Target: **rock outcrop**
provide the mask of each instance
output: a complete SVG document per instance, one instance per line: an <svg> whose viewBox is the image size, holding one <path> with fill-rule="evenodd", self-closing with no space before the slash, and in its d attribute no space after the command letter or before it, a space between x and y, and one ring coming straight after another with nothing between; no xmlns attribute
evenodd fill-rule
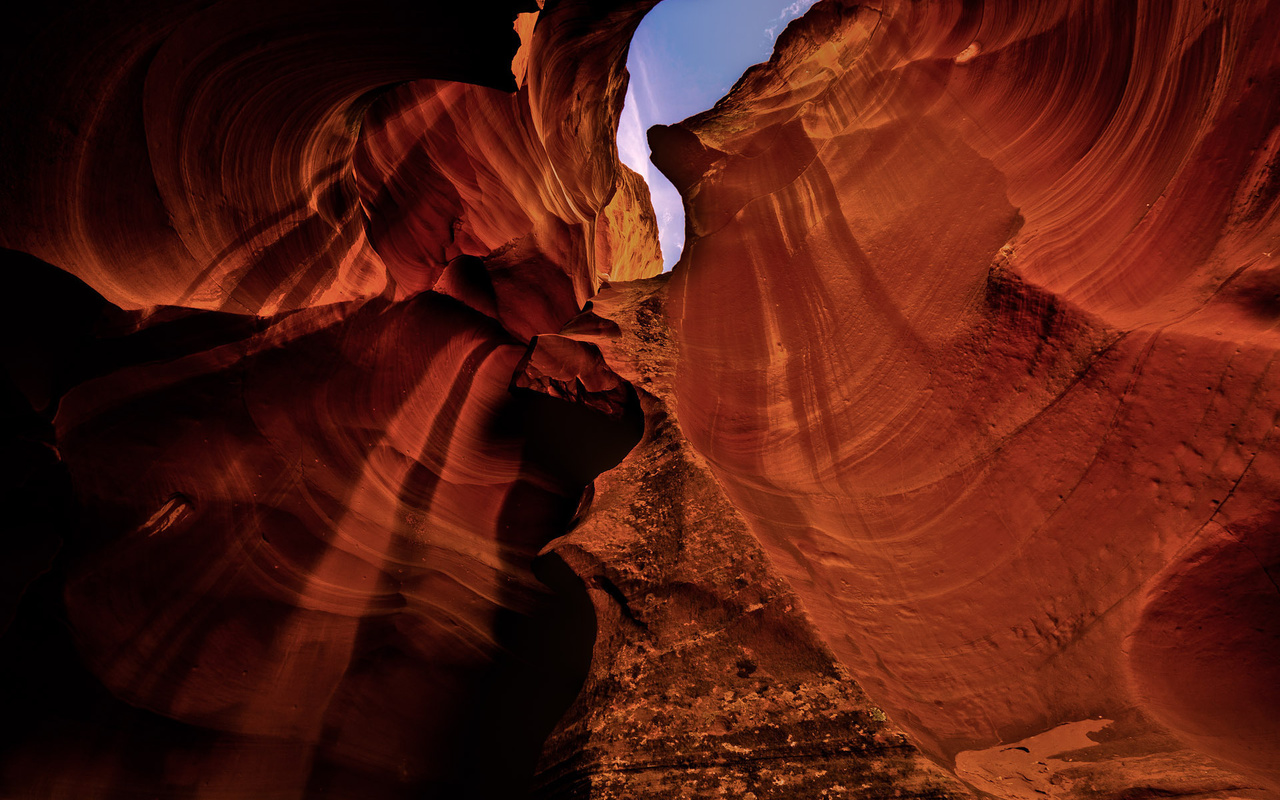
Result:
<svg viewBox="0 0 1280 800"><path fill-rule="evenodd" d="M5 648L8 727L1 769L5 796L506 797L527 793L541 745L585 678L594 624L580 590L539 579L538 550L566 530L594 476L620 461L644 427L635 392L584 346L554 336L597 290L603 274L655 275L662 263L643 186L617 162L612 136L624 92L626 43L649 3L606 10L563 2L515 32L515 12L539 12L531 2L427 10L397 3L329 10L296 4L221 3L131 10L107 20L90 7L36 21L6 106L7 175L5 244L43 258L85 282L13 250L4 265L25 296L8 327L6 405L12 411L15 448L5 467L37 490L19 506ZM528 72L518 87L510 67L519 45L528 51Z"/></svg>
<svg viewBox="0 0 1280 800"><path fill-rule="evenodd" d="M1280 387L1273 370L1280 310L1280 7L1274 2L818 2L712 110L649 133L655 162L685 197L686 251L665 277L646 185L618 162L615 143L630 35L657 0L558 0L462 4L243 2L93 4L71 0L6 27L0 257L11 300L2 323L5 500L0 795L22 798L675 798L1275 798L1280 791L1280 446Z"/></svg>
<svg viewBox="0 0 1280 800"><path fill-rule="evenodd" d="M605 288L585 314L569 325L570 336L595 345L638 391L646 422L644 437L618 466L597 478L589 514L547 549L584 582L598 622L591 667L581 693L547 743L539 771L540 796L590 798L754 796L760 798L886 796L941 799L971 796L961 783L927 760L843 670L802 613L795 596L773 571L739 512L730 504L708 468L681 433L672 382L677 349L664 320L669 275Z"/></svg>
<svg viewBox="0 0 1280 800"><path fill-rule="evenodd" d="M1266 304L1276 263L1277 46L1274 4L1055 4L981 13L958 4L888 4L879 9L831 1L787 29L771 62L752 69L713 110L650 134L656 162L686 197L689 233L668 304L679 344L675 396L684 430L811 614L818 629L872 697L943 761L1083 720L1112 719L1133 753L1155 755L1152 737L1160 730L1243 775L1231 789L1277 788L1280 595L1276 594L1277 448L1276 315ZM1223 788L1216 773L1197 792Z"/></svg>

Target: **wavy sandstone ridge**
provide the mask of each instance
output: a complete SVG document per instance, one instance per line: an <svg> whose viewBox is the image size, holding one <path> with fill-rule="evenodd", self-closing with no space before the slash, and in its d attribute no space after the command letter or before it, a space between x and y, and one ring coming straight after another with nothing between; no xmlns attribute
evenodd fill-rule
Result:
<svg viewBox="0 0 1280 800"><path fill-rule="evenodd" d="M650 134L656 161L686 197L689 235L669 306L680 348L676 394L683 427L837 652L870 694L939 758L1021 739L1061 724L1103 717L1145 754L1160 727L1243 775L1232 788L1280 787L1279 645L1274 542L1277 522L1275 327L1277 80L1275 3L1079 3L983 10L964 4L888 4L878 9L827 1L787 30L769 64L753 68L713 110Z"/></svg>
<svg viewBox="0 0 1280 800"><path fill-rule="evenodd" d="M650 2L624 4L613 16L567 3L531 34L527 91L513 98L512 53L519 39L511 24L517 11L538 11L532 0L432 7L389 0L359 7L290 2L223 2L137 5L117 13L72 7L14 31L16 67L6 106L25 111L6 122L6 146L29 156L4 168L10 191L0 209L10 221L0 242L65 268L125 308L174 305L260 315L377 295L388 280L384 251L366 240L364 207L402 191L425 196L444 187L424 180L409 188L357 179L353 156L362 138L361 154L408 170L406 147L419 158L440 154L464 174L490 169L522 189L542 183L542 196L491 198L491 204L535 207L515 235L556 224L590 228L614 193L620 169L612 145L629 32ZM464 82L452 90L477 97L455 120L413 120L413 132L388 145L366 129L371 102L387 110L386 87L422 77ZM468 171L464 154L433 152L431 142L453 123L466 128L479 162ZM501 121L499 105L520 120L512 127L485 131ZM577 247L593 252L595 232L587 229ZM445 194L476 195L464 179ZM462 207L447 208L463 224L485 225L467 218ZM548 106L558 114L552 126L540 121ZM547 152L558 166L559 183L551 178ZM409 291L431 287L420 278L406 284ZM637 252L636 264L648 264L650 253ZM586 46L595 55L585 62L578 52ZM606 83L594 79L601 71L614 74ZM429 236L419 246L440 249ZM571 274L585 269L560 263Z"/></svg>
<svg viewBox="0 0 1280 800"><path fill-rule="evenodd" d="M0 796L26 798L488 798L849 797L1274 798L1280 790L1277 383L1280 7L1276 2L819 2L713 110L650 134L656 161L685 196L688 244L674 276L664 277L648 189L615 153L629 39L654 0L463 3L135 2L116 9L67 0L6 26L0 133L0 259L12 300L1 320L5 540L0 649Z"/></svg>
<svg viewBox="0 0 1280 800"><path fill-rule="evenodd" d="M3 165L12 185L2 241L80 277L88 287L36 259L7 249L4 266L27 296L11 320L11 343L35 336L35 353L6 350L5 402L20 449L5 468L41 476L41 501L13 498L36 545L21 551L5 660L15 712L0 765L5 797L307 797L518 796L527 791L541 744L582 683L594 627L577 584L547 572L538 550L567 529L593 477L619 462L644 427L634 392L586 345L553 337L610 275L644 277L662 269L647 191L618 161L612 139L625 88L626 43L650 2L621 3L613 10L566 2L540 13L533 3L475 4L430 12L393 3L354 8L227 2L129 11L109 20L83 8L35 21L20 84L8 89L27 117L7 120L4 136L31 159ZM525 68L520 87L511 70L521 33Z"/></svg>

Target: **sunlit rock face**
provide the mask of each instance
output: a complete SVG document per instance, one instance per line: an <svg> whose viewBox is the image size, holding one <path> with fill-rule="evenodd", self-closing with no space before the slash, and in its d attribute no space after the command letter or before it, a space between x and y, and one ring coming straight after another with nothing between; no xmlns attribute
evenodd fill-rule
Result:
<svg viewBox="0 0 1280 800"><path fill-rule="evenodd" d="M669 305L680 348L675 393L683 427L843 662L928 751L945 760L1084 720L1115 720L1104 742L1076 760L1107 761L1171 791L1220 791L1226 786L1204 757L1240 774L1231 789L1278 788L1280 648L1276 635L1277 409L1275 309L1277 90L1276 7L1264 3L1056 4L999 9L957 4L891 3L880 9L826 2L788 30L769 64L755 68L712 111L650 134L656 161L686 197L690 234ZM1041 787L1050 794L1085 790L1084 770ZM1195 789L1193 762L1208 777Z"/></svg>
<svg viewBox="0 0 1280 800"><path fill-rule="evenodd" d="M585 678L595 623L580 585L539 579L539 549L568 528L593 477L616 464L639 438L644 419L634 392L589 345L554 337L610 275L644 277L662 267L644 187L618 163L611 140L625 87L625 48L648 3L605 9L564 2L516 31L515 14L539 12L536 3L475 4L437 11L393 3L328 10L307 5L225 3L128 10L108 18L83 8L33 21L6 109L6 177L5 267L24 302L6 324L6 411L11 411L19 525L5 607L8 723L0 795L20 797L508 797L527 793L541 745ZM511 67L519 51L527 64L519 84Z"/></svg>
<svg viewBox="0 0 1280 800"><path fill-rule="evenodd" d="M962 783L926 758L903 731L853 681L800 610L798 599L776 572L706 464L682 434L672 378L677 346L663 318L668 298L669 275L603 289L583 315L568 325L563 338L592 345L635 387L646 418L643 438L618 466L597 478L590 510L571 532L553 542L548 551L582 580L597 621L590 669L578 696L544 746L536 784L546 797L715 797L751 791L758 797L826 798L856 787L861 796L941 799L973 796Z"/></svg>
<svg viewBox="0 0 1280 800"><path fill-rule="evenodd" d="M1280 570L1276 377L1280 11L1274 3L818 3L713 110L650 134L655 161L685 196L689 243L673 276L664 276L647 186L618 162L613 142L626 84L627 41L655 0L339 4L220 2L50 6L6 29L0 256L12 300L2 321L5 506L0 788L5 797L343 798L992 797L1276 797L1280 789Z"/></svg>

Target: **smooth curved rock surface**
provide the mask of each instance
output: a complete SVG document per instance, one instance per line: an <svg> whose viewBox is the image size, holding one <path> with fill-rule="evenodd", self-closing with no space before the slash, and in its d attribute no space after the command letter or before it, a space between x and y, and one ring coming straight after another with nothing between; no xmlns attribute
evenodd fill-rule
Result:
<svg viewBox="0 0 1280 800"><path fill-rule="evenodd" d="M609 798L750 796L780 799L858 795L942 799L973 796L960 782L929 761L844 672L801 611L797 599L773 571L741 515L730 504L708 468L682 436L672 383L676 345L663 319L670 275L608 287L593 299L591 308L566 329L566 336L593 345L637 390L647 423L643 438L618 466L596 479L590 512L548 549L582 579L598 623L590 670L581 692L545 745L537 781L543 796Z"/></svg>
<svg viewBox="0 0 1280 800"><path fill-rule="evenodd" d="M5 165L5 246L21 249L70 271L124 308L175 305L257 314L375 295L385 286L385 269L366 242L349 161L371 93L391 84L428 76L509 88L514 84L507 64L517 43L511 17L534 6L528 2L425 7L390 0L361 7L296 2L134 3L115 10L74 3L55 5L44 17L14 24L14 68L6 91L4 149L27 157Z"/></svg>
<svg viewBox="0 0 1280 800"><path fill-rule="evenodd" d="M1010 742L1074 721L1148 714L1188 744L1246 774L1237 789L1275 784L1275 678L1266 557L1246 557L1245 535L1275 541L1277 384L1275 314L1266 306L1278 232L1275 175L1277 66L1274 3L1060 4L983 13L968 4L890 3L879 9L828 1L786 31L771 62L752 69L714 109L675 126L650 130L655 161L685 196L690 233L669 304L680 348L676 394L684 432L708 462L836 651L871 695L939 758ZM1177 615L1198 625L1185 664L1173 667L1151 650L1193 634L1169 635ZM1195 553L1218 538L1223 551L1209 567Z"/></svg>
<svg viewBox="0 0 1280 800"><path fill-rule="evenodd" d="M1280 790L1277 381L1280 11L1275 2L818 2L713 110L650 133L655 160L685 196L688 245L673 276L665 278L646 186L617 160L628 39L655 0L470 3L132 2L111 10L74 0L34 10L4 27L0 263L12 299L1 322L5 530L0 615L0 795L17 797L332 798L1000 797L1274 799Z"/></svg>
<svg viewBox="0 0 1280 800"><path fill-rule="evenodd" d="M14 412L16 446L5 462L39 490L22 504L13 580L6 580L5 705L14 708L0 766L6 797L162 796L291 797L520 796L528 791L541 744L584 680L595 625L581 587L544 574L537 551L567 529L594 476L616 464L639 438L644 421L633 390L584 345L554 336L600 286L600 274L654 274L662 268L643 186L618 163L611 135L625 84L625 45L648 4L620 4L608 13L569 2L531 18L529 74L520 89L510 68L519 38L511 23L531 2L429 10L385 4L361 9L220 3L131 10L105 24L92 9L56 9L38 28L23 68L32 85L8 87L34 124L6 123L5 139L31 160L3 167L31 195L11 194L3 241L55 263L94 288L16 251L3 261L29 296L7 342L40 336L33 351L6 346L6 409ZM596 68L613 64L614 82L538 77L590 45ZM547 149L591 149L592 159L553 165ZM39 144L43 122L62 118L67 130ZM533 103L556 121L538 128Z"/></svg>

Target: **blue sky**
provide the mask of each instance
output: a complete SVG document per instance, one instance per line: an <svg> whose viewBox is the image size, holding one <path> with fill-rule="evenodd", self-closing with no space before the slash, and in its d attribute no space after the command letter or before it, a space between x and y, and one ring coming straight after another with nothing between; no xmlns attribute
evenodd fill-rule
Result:
<svg viewBox="0 0 1280 800"><path fill-rule="evenodd" d="M728 92L748 66L768 60L777 36L789 22L802 14L817 0L664 0L646 16L631 43L628 66L631 77L617 139L621 160L647 180L658 220L665 269L669 271L679 257L684 237L683 209L678 193L650 162L645 132L653 125L674 123L707 109Z"/></svg>

